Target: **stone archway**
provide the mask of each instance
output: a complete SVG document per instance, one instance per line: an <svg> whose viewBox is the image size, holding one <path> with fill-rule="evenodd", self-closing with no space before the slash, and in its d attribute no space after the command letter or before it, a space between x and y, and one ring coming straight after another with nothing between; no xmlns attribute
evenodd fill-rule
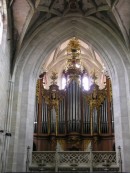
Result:
<svg viewBox="0 0 130 173"><path fill-rule="evenodd" d="M17 58L13 75L14 85L14 91L13 104L11 126L12 137L9 149L8 167L7 171L25 171L26 163L26 151L28 145L32 147L33 141L33 122L35 101L35 86L37 77L42 63L44 63L49 55L55 48L57 44L75 36L85 42L89 42L98 52L100 56L104 58L112 80L113 91L114 105L115 127L115 132L116 146L120 145L122 149L123 171L127 171L130 170L129 159L130 161L130 152L129 148L130 142L130 130L129 123L130 116L128 112L129 94L129 82L128 77L130 73L127 68L129 66L129 62L127 58L127 51L123 45L121 39L108 28L100 24L81 17L67 17L63 19L59 18L53 19L45 24L40 26L30 37L30 38L25 41L24 45Z"/></svg>

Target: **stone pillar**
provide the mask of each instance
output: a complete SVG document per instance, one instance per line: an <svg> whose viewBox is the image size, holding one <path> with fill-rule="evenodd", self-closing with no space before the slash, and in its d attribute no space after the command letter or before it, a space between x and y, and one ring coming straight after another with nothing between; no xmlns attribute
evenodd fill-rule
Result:
<svg viewBox="0 0 130 173"><path fill-rule="evenodd" d="M125 172L129 172L130 168L130 134L129 117L128 106L127 94L126 90L125 75L124 77L120 78L122 77L119 78L119 83L117 83L117 79L113 80L112 84L113 96L114 118L115 136L116 151L118 152L118 146L122 147L121 148L122 164L122 171Z"/></svg>
<svg viewBox="0 0 130 173"><path fill-rule="evenodd" d="M28 76L27 75L24 79L23 84L21 79L20 83L16 82L15 84L14 91L13 109L12 113L11 128L12 136L10 142L9 153L8 162L8 166L6 170L7 171L16 171L21 172L26 171L27 148L27 146L30 146L31 147L30 152L32 152L33 138L33 127L34 119L35 99L35 91L36 87L35 85L35 81L32 79L29 80Z"/></svg>

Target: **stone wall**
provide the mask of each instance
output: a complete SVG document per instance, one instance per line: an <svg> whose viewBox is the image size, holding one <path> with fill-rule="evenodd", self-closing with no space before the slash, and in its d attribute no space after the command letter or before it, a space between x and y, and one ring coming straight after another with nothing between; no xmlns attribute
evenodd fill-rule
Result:
<svg viewBox="0 0 130 173"><path fill-rule="evenodd" d="M10 67L10 45L8 40L7 42L7 37L5 29L3 32L2 41L0 45L0 132L0 157L0 168L1 170L2 166L3 161L2 161L4 157L4 152L1 151L4 151L5 141L6 126L7 122L8 110L8 101L9 89L9 85Z"/></svg>

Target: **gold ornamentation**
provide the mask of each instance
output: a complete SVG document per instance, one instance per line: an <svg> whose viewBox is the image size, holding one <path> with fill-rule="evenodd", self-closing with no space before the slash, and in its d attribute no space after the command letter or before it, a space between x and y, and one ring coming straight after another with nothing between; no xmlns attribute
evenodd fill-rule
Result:
<svg viewBox="0 0 130 173"><path fill-rule="evenodd" d="M111 80L110 83L110 102L112 102L112 89Z"/></svg>
<svg viewBox="0 0 130 173"><path fill-rule="evenodd" d="M90 118L91 126L91 135L93 135L93 111L96 107L97 111L99 111L99 107L100 107L104 100L107 96L107 94L106 89L100 90L98 85L94 82L95 83L91 86L90 91L87 92L86 99L88 103L90 106L90 114L91 120ZM100 125L99 127L99 134L100 132ZM95 78L95 73L94 76Z"/></svg>
<svg viewBox="0 0 130 173"><path fill-rule="evenodd" d="M56 79L57 81L58 76L56 75L59 74L55 71L52 71L51 80L52 78L52 84L57 84Z"/></svg>
<svg viewBox="0 0 130 173"><path fill-rule="evenodd" d="M79 56L81 52L80 48L80 44L78 39L74 37L74 38L71 39L68 45L67 50L67 54L69 55L73 55L74 57Z"/></svg>
<svg viewBox="0 0 130 173"><path fill-rule="evenodd" d="M40 86L40 80L38 78L36 86L36 97L38 104L39 102L39 98Z"/></svg>
<svg viewBox="0 0 130 173"><path fill-rule="evenodd" d="M93 71L91 76L93 80L93 83L96 83L97 77L97 76L94 68L94 71Z"/></svg>
<svg viewBox="0 0 130 173"><path fill-rule="evenodd" d="M83 67L81 65L81 61L79 56L81 53L80 44L78 39L74 37L74 38L71 39L68 45L67 50L68 59L66 65L65 69L65 73L68 77L69 80L66 82L70 83L73 80L78 81L76 82L80 83L80 79L79 81L81 74L82 76L83 71Z"/></svg>
<svg viewBox="0 0 130 173"><path fill-rule="evenodd" d="M91 140L87 139L85 139L84 141L83 139L84 151L86 151L90 149L89 147L91 143Z"/></svg>
<svg viewBox="0 0 130 173"><path fill-rule="evenodd" d="M94 70L91 76L93 80L93 84L90 89L90 93L88 94L87 99L90 104L90 107L92 107L92 111L95 107L98 109L104 100L107 96L106 88L105 88L101 90L100 90L98 85L96 84L97 76L95 70Z"/></svg>
<svg viewBox="0 0 130 173"><path fill-rule="evenodd" d="M59 143L63 151L64 150L65 150L66 145L66 141L62 139L58 139L58 143Z"/></svg>
<svg viewBox="0 0 130 173"><path fill-rule="evenodd" d="M81 146L82 148L81 144L82 144L81 140L82 140L80 135L74 136L76 135L71 135L73 136L69 136L68 141L68 143L72 146L70 147L80 149Z"/></svg>
<svg viewBox="0 0 130 173"><path fill-rule="evenodd" d="M63 91L60 91L58 86L56 84L57 82L56 81L57 77L58 79L57 72L53 71L51 77L52 81L52 85L50 85L49 90L47 90L43 88L43 93L42 91L43 97L45 100L45 102L48 106L48 112L49 118L48 116L49 122L50 122L50 112L54 107L56 114L56 127L55 132L56 130L56 137L58 133L58 118L59 108L59 104L60 100L62 100L64 93L63 95ZM50 123L49 123L48 127L49 126L50 129Z"/></svg>
<svg viewBox="0 0 130 173"><path fill-rule="evenodd" d="M96 108L100 108L99 107L107 96L106 90L105 89L101 90L100 91L99 86L94 83L91 87L89 92L87 93L87 97L86 98L90 106L91 109L92 107L92 111L96 106Z"/></svg>

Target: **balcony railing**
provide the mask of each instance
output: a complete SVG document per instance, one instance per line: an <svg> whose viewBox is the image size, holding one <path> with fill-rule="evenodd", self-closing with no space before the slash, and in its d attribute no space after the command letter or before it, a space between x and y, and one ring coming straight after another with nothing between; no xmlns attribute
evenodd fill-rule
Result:
<svg viewBox="0 0 130 173"><path fill-rule="evenodd" d="M109 152L103 151L92 151L90 150L89 152L81 151L55 151L57 152L49 151L42 151L32 152L32 161L31 163L27 162L29 163L28 168L31 171L56 171L54 172L63 171L73 171L71 170L78 171L84 171L88 172L97 171L113 171L120 172L121 170L122 165L121 164L121 155L120 153L116 154L116 152L112 151L107 151Z"/></svg>

